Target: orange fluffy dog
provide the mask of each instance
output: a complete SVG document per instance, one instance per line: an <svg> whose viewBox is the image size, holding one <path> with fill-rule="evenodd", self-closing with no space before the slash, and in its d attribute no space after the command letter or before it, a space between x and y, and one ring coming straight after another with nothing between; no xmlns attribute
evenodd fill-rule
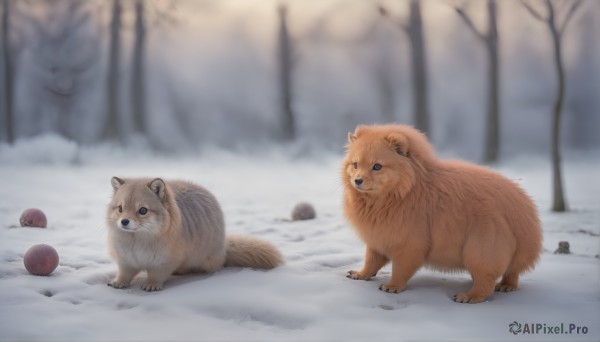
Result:
<svg viewBox="0 0 600 342"><path fill-rule="evenodd" d="M489 169L464 162L436 159L433 148L422 133L410 127L401 125L360 126L348 136L347 154L343 162L344 208L347 217L367 246L364 267L359 271L349 271L347 276L352 279L368 280L391 260L392 272L390 282L379 287L382 291L397 293L405 290L407 282L420 267L426 266L443 271L468 270L473 280L472 288L466 293L455 294L454 301L462 303L479 303L492 295L494 290L506 292L516 290L520 274L533 268L542 250L542 233L535 205L523 190L512 181Z"/></svg>

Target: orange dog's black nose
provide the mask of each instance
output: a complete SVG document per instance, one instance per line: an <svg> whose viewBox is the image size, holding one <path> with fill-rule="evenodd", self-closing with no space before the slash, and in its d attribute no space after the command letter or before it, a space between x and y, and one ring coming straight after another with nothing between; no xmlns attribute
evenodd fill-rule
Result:
<svg viewBox="0 0 600 342"><path fill-rule="evenodd" d="M358 179L354 179L356 180L354 181L356 185L361 185L363 183L363 179L357 178Z"/></svg>

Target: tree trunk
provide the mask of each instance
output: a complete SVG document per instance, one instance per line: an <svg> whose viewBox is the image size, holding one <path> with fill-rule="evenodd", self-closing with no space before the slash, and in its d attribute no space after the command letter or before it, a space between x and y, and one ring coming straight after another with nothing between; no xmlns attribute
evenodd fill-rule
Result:
<svg viewBox="0 0 600 342"><path fill-rule="evenodd" d="M428 108L428 95L426 61L426 51L423 34L423 25L419 0L411 0L410 5L410 25L408 29L409 37L411 44L412 62L413 89L415 124L416 128L425 133L430 135L430 126Z"/></svg>
<svg viewBox="0 0 600 342"><path fill-rule="evenodd" d="M120 79L119 75L120 71L120 41L121 19L121 5L120 0L113 0L112 9L110 29L109 55L108 64L107 95L107 109L106 120L104 128L103 137L107 139L116 139L122 142L122 134L120 129L118 97L119 91Z"/></svg>
<svg viewBox="0 0 600 342"><path fill-rule="evenodd" d="M282 4L278 10L279 22L278 45L279 75L280 107L282 118L282 138L285 140L293 140L296 136L296 126L292 105L293 98L292 91L292 45L287 25L287 8Z"/></svg>
<svg viewBox="0 0 600 342"><path fill-rule="evenodd" d="M558 86L557 93L553 109L552 128L551 142L552 150L553 189L553 205L552 210L556 212L563 212L567 210L563 189L560 149L560 123L563 104L565 91L565 79L562 58L562 53L560 36L555 22L556 18L554 13L554 9L551 4L547 1L550 16L549 21L549 25L554 45L554 57L555 65L558 77Z"/></svg>
<svg viewBox="0 0 600 342"><path fill-rule="evenodd" d="M378 88L378 93L381 105L382 116L385 122L392 123L396 121L395 112L396 105L395 101L394 86L391 73L391 68L390 68L388 59L386 56L385 61L380 61L381 64L375 66L376 80L376 84Z"/></svg>
<svg viewBox="0 0 600 342"><path fill-rule="evenodd" d="M145 57L146 29L144 19L144 0L136 0L135 5L135 38L132 65L132 82L131 86L133 119L134 123L134 130L139 133L146 134L147 130L145 100Z"/></svg>
<svg viewBox="0 0 600 342"><path fill-rule="evenodd" d="M489 62L488 71L488 115L487 119L485 152L484 157L484 162L488 164L497 162L499 153L500 139L499 102L499 64L498 41L496 0L488 0L488 33L486 37L486 42L488 53Z"/></svg>
<svg viewBox="0 0 600 342"><path fill-rule="evenodd" d="M2 74L3 76L1 89L2 91L2 103L0 108L1 114L0 119L3 119L5 123L5 128L6 140L9 144L13 143L15 138L14 129L13 96L14 89L13 86L13 71L11 58L10 41L10 0L4 0L2 3L2 47Z"/></svg>

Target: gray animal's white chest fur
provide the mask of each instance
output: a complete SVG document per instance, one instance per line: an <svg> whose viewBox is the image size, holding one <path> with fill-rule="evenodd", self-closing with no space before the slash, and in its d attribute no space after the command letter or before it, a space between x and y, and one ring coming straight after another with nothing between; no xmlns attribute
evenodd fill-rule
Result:
<svg viewBox="0 0 600 342"><path fill-rule="evenodd" d="M125 261L129 266L145 270L150 268L168 264L172 253L161 241L154 240L149 237L143 237L138 233L134 234L125 232L115 232L116 236L113 237L113 247L120 260Z"/></svg>

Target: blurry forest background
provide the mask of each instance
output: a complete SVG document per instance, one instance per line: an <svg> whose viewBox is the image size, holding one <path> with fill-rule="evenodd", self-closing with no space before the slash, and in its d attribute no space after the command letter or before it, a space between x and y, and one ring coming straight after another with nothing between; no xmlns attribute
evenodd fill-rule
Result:
<svg viewBox="0 0 600 342"><path fill-rule="evenodd" d="M510 157L530 154L551 155L553 134L560 133L559 148L570 151L595 151L600 145L600 1L592 0L383 0L379 1L347 0L0 0L0 141L8 143L52 132L83 145L112 141L125 145L146 144L159 151L193 152L206 146L251 150L270 145L295 142L307 150L341 150L347 135L357 124L395 122L411 124L427 132L439 150L467 159L490 163Z"/></svg>

